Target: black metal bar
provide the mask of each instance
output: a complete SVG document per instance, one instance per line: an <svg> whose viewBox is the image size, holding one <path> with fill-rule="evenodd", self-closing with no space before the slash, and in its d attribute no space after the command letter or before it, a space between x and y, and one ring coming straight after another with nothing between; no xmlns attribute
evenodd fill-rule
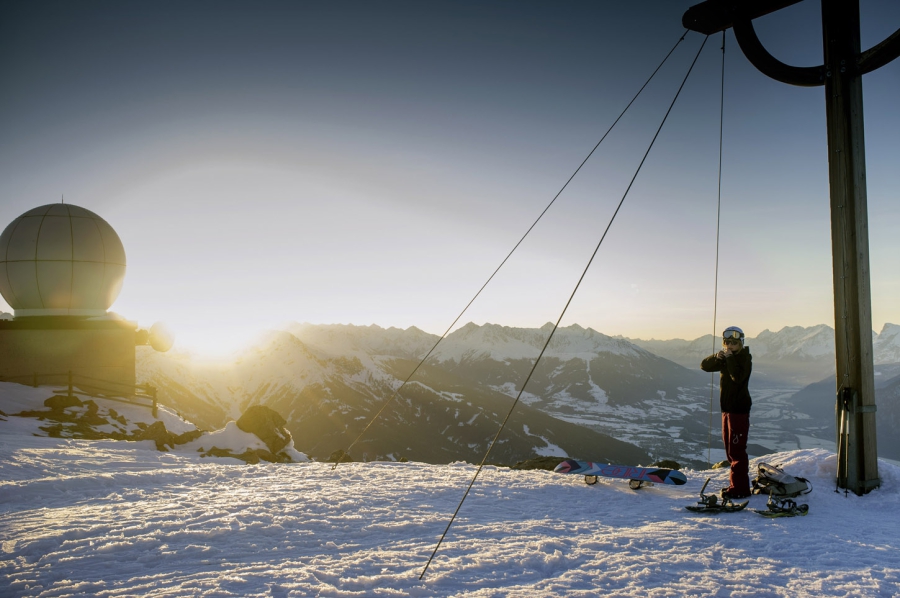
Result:
<svg viewBox="0 0 900 598"><path fill-rule="evenodd" d="M780 82L798 86L809 87L821 86L825 84L826 70L824 65L815 67L799 67L788 65L778 60L767 51L759 39L752 24L752 18L746 17L741 17L734 20L733 27L736 40L748 60L760 71L771 78Z"/></svg>
<svg viewBox="0 0 900 598"><path fill-rule="evenodd" d="M877 69L889 63L900 56L900 28L889 37L880 43L866 51L861 53L857 61L857 67L860 74L865 74Z"/></svg>
<svg viewBox="0 0 900 598"><path fill-rule="evenodd" d="M683 26L690 30L709 35L732 28L740 12L742 18L754 19L798 3L803 0L757 0L751 4L737 0L708 0L691 7L684 13L682 20Z"/></svg>

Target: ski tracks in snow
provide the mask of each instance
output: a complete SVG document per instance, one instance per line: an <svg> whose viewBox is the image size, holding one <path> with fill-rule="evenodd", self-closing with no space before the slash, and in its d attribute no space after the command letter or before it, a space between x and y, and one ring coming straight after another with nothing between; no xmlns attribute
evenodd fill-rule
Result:
<svg viewBox="0 0 900 598"><path fill-rule="evenodd" d="M80 441L14 436L0 440L0 574L4 596L592 596L894 596L900 593L900 557L897 553L900 468L882 463L883 487L864 498L833 493L834 455L820 450L785 452L772 458L794 474L812 479L816 489L801 501L811 504L808 517L767 520L749 511L708 517L687 512L683 506L694 503L706 475L715 477L710 487L725 485L725 472L686 472L690 483L678 488L653 487L634 492L623 482L609 479L588 487L579 477L485 467L423 582L417 578L475 469L466 463L439 466L410 463L343 464L334 471L325 463L239 465L159 452L137 443ZM765 497L753 497L750 508L764 508Z"/></svg>

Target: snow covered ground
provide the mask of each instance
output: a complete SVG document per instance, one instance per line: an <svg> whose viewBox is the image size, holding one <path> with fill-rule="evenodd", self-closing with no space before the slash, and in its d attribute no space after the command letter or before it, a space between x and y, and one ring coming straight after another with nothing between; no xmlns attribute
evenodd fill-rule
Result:
<svg viewBox="0 0 900 598"><path fill-rule="evenodd" d="M423 581L417 579L476 468L467 464L440 466L411 463L346 463L335 470L323 463L239 465L226 460L202 459L188 452L161 453L150 442L90 441L31 436L36 420L12 418L0 424L0 596L431 596L897 596L900 592L900 467L881 463L882 487L864 498L834 493L835 455L817 448L783 453L766 458L814 483L809 516L769 520L750 511L714 516L691 514L683 506L694 503L705 477L712 475L715 488L724 485L724 472L686 472L690 482L684 487L654 487L632 492L624 482L605 480L595 486L585 486L581 477L487 467L479 478ZM749 506L764 509L765 498L756 496Z"/></svg>

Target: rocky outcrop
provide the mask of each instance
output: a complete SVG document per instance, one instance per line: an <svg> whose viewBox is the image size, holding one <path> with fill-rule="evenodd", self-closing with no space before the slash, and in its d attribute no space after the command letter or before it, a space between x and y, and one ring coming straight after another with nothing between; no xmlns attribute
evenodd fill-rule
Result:
<svg viewBox="0 0 900 598"><path fill-rule="evenodd" d="M54 395L44 401L45 410L29 410L14 414L20 417L31 417L51 424L39 428L52 437L74 438L93 440L103 440L107 439L135 441L152 440L159 451L166 451L178 445L187 443L198 438L204 433L200 429L195 429L179 434L169 431L163 421L157 420L149 424L144 422L129 422L126 418L111 407L101 407L92 399L83 400L73 395Z"/></svg>
<svg viewBox="0 0 900 598"><path fill-rule="evenodd" d="M231 421L222 429L211 432L204 432L164 407L156 414L147 409L122 408L123 414L113 408L109 401L87 395L61 392L45 399L40 390L35 390L35 395L19 405L28 407L12 416L33 418L41 422L36 428L50 437L95 440L151 441L159 451L177 450L205 457L226 457L238 459L250 464L265 462L284 463L307 461L308 457L294 449L291 434L285 427L286 421L279 413L268 407L256 406L249 408L237 422ZM134 402L133 406L148 407ZM115 399L125 403L130 402L123 399Z"/></svg>
<svg viewBox="0 0 900 598"><path fill-rule="evenodd" d="M58 395L54 395L44 401L44 405L54 411L61 410L71 407L80 407L85 404L76 396Z"/></svg>
<svg viewBox="0 0 900 598"><path fill-rule="evenodd" d="M165 451L178 445L190 442L202 436L203 432L196 429L177 435L167 430L163 421L157 421L150 425L144 427L130 438L132 440L150 440L154 441L158 450Z"/></svg>
<svg viewBox="0 0 900 598"><path fill-rule="evenodd" d="M280 414L268 407L259 405L249 407L235 424L243 431L254 434L265 443L271 453L276 454L286 447L292 440L290 432L284 427L287 422Z"/></svg>

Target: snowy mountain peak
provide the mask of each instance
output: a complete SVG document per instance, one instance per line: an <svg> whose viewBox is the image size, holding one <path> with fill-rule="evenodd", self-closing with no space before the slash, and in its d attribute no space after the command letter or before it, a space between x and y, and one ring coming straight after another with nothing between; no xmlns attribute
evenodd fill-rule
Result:
<svg viewBox="0 0 900 598"><path fill-rule="evenodd" d="M469 323L447 336L434 353L440 362L453 361L460 362L467 359L487 357L495 361L504 361L537 358L554 326L551 322L539 328L517 328L491 324L477 325ZM601 353L612 353L618 355L646 355L645 351L620 338L613 338L588 328L574 325L558 328L545 354L565 361L575 358L589 360Z"/></svg>
<svg viewBox="0 0 900 598"><path fill-rule="evenodd" d="M374 355L388 354L413 359L423 357L437 340L437 336L423 331L415 327L404 329L393 327L385 329L376 325L362 326L340 324L316 325L305 323L292 323L286 326L284 330L320 352L331 355L363 354Z"/></svg>
<svg viewBox="0 0 900 598"><path fill-rule="evenodd" d="M881 331L876 337L873 344L876 363L896 363L900 362L900 325L885 323Z"/></svg>
<svg viewBox="0 0 900 598"><path fill-rule="evenodd" d="M772 358L788 356L803 358L818 358L834 353L834 330L829 326L822 324L806 328L799 326L784 327L777 332L772 332L767 329L762 332L754 339L747 339L748 345L752 346L754 355Z"/></svg>

